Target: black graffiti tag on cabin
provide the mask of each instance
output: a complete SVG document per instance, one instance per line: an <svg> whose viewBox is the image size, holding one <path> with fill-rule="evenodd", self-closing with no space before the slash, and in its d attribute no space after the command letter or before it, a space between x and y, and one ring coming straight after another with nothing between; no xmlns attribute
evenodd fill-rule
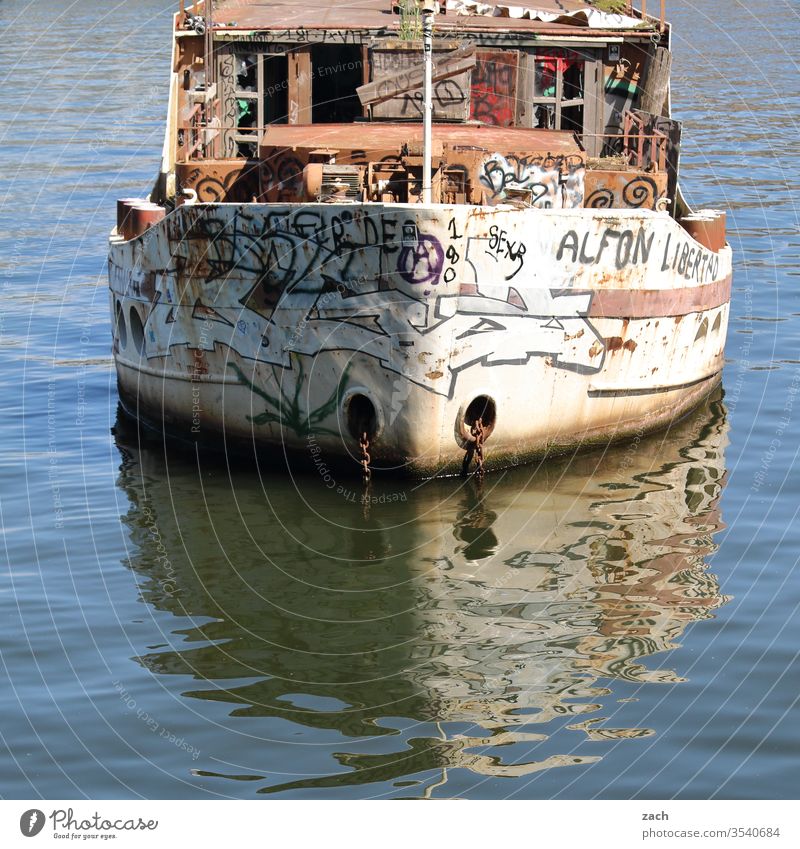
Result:
<svg viewBox="0 0 800 849"><path fill-rule="evenodd" d="M606 227L599 235L588 231L581 236L576 230L569 230L562 238L556 253L556 261L567 259L576 264L587 265L597 265L603 262L613 262L618 271L631 266L644 265L650 261L655 237L655 232L646 233L641 226L637 230ZM700 283L716 279L719 269L719 256L686 240L677 239L672 245L672 234L668 234L661 259L660 271L675 270L680 276Z"/></svg>
<svg viewBox="0 0 800 849"><path fill-rule="evenodd" d="M501 197L508 190L530 191L531 195L531 205L545 208L560 207L561 203L556 201L556 196L563 192L568 195L566 207L579 206L583 196L583 175L585 164L581 156L573 155L522 155L493 153L484 163L479 179L492 198Z"/></svg>

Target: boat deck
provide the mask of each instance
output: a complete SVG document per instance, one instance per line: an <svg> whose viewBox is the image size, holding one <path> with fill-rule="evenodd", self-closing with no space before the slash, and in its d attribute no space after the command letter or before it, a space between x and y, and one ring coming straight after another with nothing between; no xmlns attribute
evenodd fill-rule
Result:
<svg viewBox="0 0 800 849"><path fill-rule="evenodd" d="M367 152L375 150L398 149L404 144L410 146L422 144L423 129L421 123L388 123L364 122L347 124L271 125L265 131L262 147L298 149L309 148L342 150L357 149ZM503 127L487 125L469 125L435 124L432 129L433 141L464 150L546 151L553 156L566 156L581 153L573 132Z"/></svg>

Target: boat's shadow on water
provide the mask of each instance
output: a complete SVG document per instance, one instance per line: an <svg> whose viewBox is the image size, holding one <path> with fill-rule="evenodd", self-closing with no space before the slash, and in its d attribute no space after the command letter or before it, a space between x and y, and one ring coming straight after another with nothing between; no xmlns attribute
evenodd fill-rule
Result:
<svg viewBox="0 0 800 849"><path fill-rule="evenodd" d="M341 735L334 756L319 754L317 774L286 782L265 754L263 772L224 775L207 765L197 774L252 780L258 792L324 791L356 784L386 784L374 792L451 795L441 784L455 767L473 771L475 784L485 776L523 776L543 769L596 761L604 749L578 743L649 736L659 728L610 727L602 712L639 687L680 681L680 676L662 667L657 654L677 647L687 624L710 617L725 600L705 561L716 550L712 535L723 527L718 504L725 481L726 412L719 393L667 432L616 448L488 477L483 481L374 482L365 501L359 481L257 474L252 470L200 463L140 444L123 426L116 435L123 458L119 480L131 503L124 520L133 546L130 566L139 576L144 601L180 617L211 617L212 623L178 629L173 646L141 655L137 661L157 674L191 675L197 681L185 697L229 703L231 717L278 718L298 727Z"/></svg>

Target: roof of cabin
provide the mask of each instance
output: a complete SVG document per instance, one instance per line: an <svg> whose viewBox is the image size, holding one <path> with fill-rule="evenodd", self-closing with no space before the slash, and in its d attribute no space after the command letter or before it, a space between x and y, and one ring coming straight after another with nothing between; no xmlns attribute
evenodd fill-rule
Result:
<svg viewBox="0 0 800 849"><path fill-rule="evenodd" d="M638 29L642 22L636 18L601 11L594 5L583 0L532 0L529 4L518 6L479 3L474 0L440 0L441 12L435 15L434 31L443 34L449 31L461 33L483 31L491 32L506 31L534 34L576 35L596 37ZM213 25L215 29L249 30L314 29L357 30L397 30L401 21L394 0L354 0L344 3L339 0L219 0L214 4Z"/></svg>

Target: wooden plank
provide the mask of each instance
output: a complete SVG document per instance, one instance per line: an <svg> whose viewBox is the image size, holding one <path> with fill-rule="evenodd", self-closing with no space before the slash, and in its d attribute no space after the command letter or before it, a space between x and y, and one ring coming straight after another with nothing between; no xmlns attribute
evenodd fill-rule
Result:
<svg viewBox="0 0 800 849"><path fill-rule="evenodd" d="M533 115L534 109L530 99L532 95L534 74L533 67L533 58L528 52L520 51L517 90L517 114L516 123L517 127L533 128Z"/></svg>
<svg viewBox="0 0 800 849"><path fill-rule="evenodd" d="M288 124L308 124L312 123L311 58L310 47L294 49L288 53Z"/></svg>
<svg viewBox="0 0 800 849"><path fill-rule="evenodd" d="M422 88L424 75L424 64L420 61L394 74L385 76L357 88L356 92L363 106L373 105L390 99L398 95ZM473 46L468 46L451 52L441 59L435 60L432 81L435 82L456 76L472 69L476 63Z"/></svg>
<svg viewBox="0 0 800 849"><path fill-rule="evenodd" d="M665 112L671 67L671 54L669 50L659 46L655 51L649 62L645 79L638 106L641 110L654 115L663 116Z"/></svg>
<svg viewBox="0 0 800 849"><path fill-rule="evenodd" d="M598 57L586 61L584 76L584 129L583 144L588 156L599 156L601 152L603 143L602 135L604 130L603 61Z"/></svg>
<svg viewBox="0 0 800 849"><path fill-rule="evenodd" d="M517 103L519 51L509 51L485 49L476 51L476 66L472 73L470 104L470 118L485 124L504 126L514 126L517 122Z"/></svg>

